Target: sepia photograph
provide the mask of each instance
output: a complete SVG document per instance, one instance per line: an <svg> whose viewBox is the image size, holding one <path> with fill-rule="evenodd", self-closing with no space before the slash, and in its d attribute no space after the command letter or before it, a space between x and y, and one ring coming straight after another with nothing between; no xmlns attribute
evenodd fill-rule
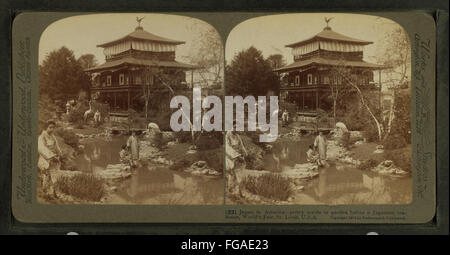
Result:
<svg viewBox="0 0 450 255"><path fill-rule="evenodd" d="M171 116L176 109L172 104L172 99L178 95L193 101L193 88L200 92L200 97L212 96L223 97L224 65L224 50L221 37L211 25L198 19L185 16L160 14L136 13L132 14L95 14L74 16L58 20L47 27L39 40L39 87L38 188L37 197L40 204L134 204L157 205L214 205L223 204L224 192L223 180L224 157L222 132L205 132L196 130L175 132L171 127ZM190 112L181 112L192 128Z"/></svg>
<svg viewBox="0 0 450 255"><path fill-rule="evenodd" d="M227 38L225 49L225 95L246 98L235 104L241 103L246 115L244 123L236 117L234 126L245 125L246 129L238 128L227 132L225 137L226 191L226 204L307 205L410 204L412 200L411 97L411 42L405 30L396 22L382 17L354 14L324 13L270 15L249 19L235 26ZM260 122L261 116L276 126L276 140L269 142L262 142L259 135L267 133L266 122ZM273 99L277 101L277 106L260 114ZM255 97L267 99L265 108L255 101ZM256 115L256 104L258 104L258 124L253 123Z"/></svg>

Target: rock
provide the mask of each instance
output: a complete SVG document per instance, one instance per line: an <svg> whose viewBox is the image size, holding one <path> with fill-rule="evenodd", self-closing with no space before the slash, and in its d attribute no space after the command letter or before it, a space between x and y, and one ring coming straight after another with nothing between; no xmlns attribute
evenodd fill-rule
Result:
<svg viewBox="0 0 450 255"><path fill-rule="evenodd" d="M391 160L386 160L381 163L384 167L391 167L393 165L393 161Z"/></svg>
<svg viewBox="0 0 450 255"><path fill-rule="evenodd" d="M205 168L207 166L207 162L203 161L196 161L198 162L194 162L191 166L191 168Z"/></svg>
<svg viewBox="0 0 450 255"><path fill-rule="evenodd" d="M357 141L353 144L358 145L364 144L364 141L360 140L358 141Z"/></svg>
<svg viewBox="0 0 450 255"><path fill-rule="evenodd" d="M109 164L111 165L107 165L106 169L97 172L96 175L104 179L110 180L121 179L127 178L131 176L130 169L129 165L123 164Z"/></svg>
<svg viewBox="0 0 450 255"><path fill-rule="evenodd" d="M167 146L172 146L178 144L174 141L171 141L167 143Z"/></svg>
<svg viewBox="0 0 450 255"><path fill-rule="evenodd" d="M162 133L161 131L162 137L162 139L165 141L172 141L176 140L175 133L176 132L167 131L163 131Z"/></svg>
<svg viewBox="0 0 450 255"><path fill-rule="evenodd" d="M383 145L377 145L376 148L378 150L383 150L384 149Z"/></svg>
<svg viewBox="0 0 450 255"><path fill-rule="evenodd" d="M401 169L397 168L391 160L386 160L382 162L381 162L378 166L372 169L372 171L377 173L381 175L385 175L393 177L399 177L406 176L408 173L405 171Z"/></svg>

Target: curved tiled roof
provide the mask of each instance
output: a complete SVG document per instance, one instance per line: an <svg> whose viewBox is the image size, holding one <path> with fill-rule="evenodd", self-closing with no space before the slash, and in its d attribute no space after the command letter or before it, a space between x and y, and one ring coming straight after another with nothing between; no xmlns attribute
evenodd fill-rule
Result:
<svg viewBox="0 0 450 255"><path fill-rule="evenodd" d="M320 65L337 66L352 67L356 67L376 69L385 69L386 67L384 66L371 63L363 61L351 61L333 60L317 57L309 59L295 62L286 66L276 69L272 70L275 71L287 71L312 65L316 64Z"/></svg>
<svg viewBox="0 0 450 255"><path fill-rule="evenodd" d="M293 47L302 45L314 41L321 39L325 40L338 41L351 43L365 45L370 44L373 42L358 39L346 36L339 33L335 32L329 27L325 27L324 30L314 36L304 40L294 43L286 45L284 46L289 47Z"/></svg>
<svg viewBox="0 0 450 255"><path fill-rule="evenodd" d="M137 27L134 32L131 33L123 37L116 40L101 44L97 45L97 47L106 47L120 42L130 38L135 39L149 41L158 42L177 45L186 43L183 41L179 41L166 38L158 36L146 31L141 27Z"/></svg>
<svg viewBox="0 0 450 255"><path fill-rule="evenodd" d="M190 69L195 69L198 67L196 66L175 61L159 61L142 59L138 59L130 57L126 57L121 59L109 61L102 64L98 66L91 68L83 70L87 72L92 72L105 70L118 67L123 66L127 64L131 65L144 66L155 66L168 67L172 67L189 70Z"/></svg>

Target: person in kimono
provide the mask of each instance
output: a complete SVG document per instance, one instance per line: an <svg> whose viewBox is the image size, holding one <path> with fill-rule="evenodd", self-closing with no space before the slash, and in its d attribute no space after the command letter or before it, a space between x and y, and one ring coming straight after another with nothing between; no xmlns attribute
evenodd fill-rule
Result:
<svg viewBox="0 0 450 255"><path fill-rule="evenodd" d="M226 146L225 150L226 154L226 169L228 172L227 176L228 182L228 189L230 194L240 194L241 192L239 186L239 182L237 173L240 169L245 167L243 164L245 161L244 157L248 155L247 151L240 136L234 131L228 131L226 134ZM241 164L237 164L240 162Z"/></svg>
<svg viewBox="0 0 450 255"><path fill-rule="evenodd" d="M45 130L43 130L38 138L38 168L40 172L42 180L42 186L45 194L56 197L56 194L51 174L53 172L59 170L60 162L60 157L62 154L56 138L54 135L54 131L57 124L53 121L48 121Z"/></svg>
<svg viewBox="0 0 450 255"><path fill-rule="evenodd" d="M131 135L128 139L127 142L127 146L130 150L131 154L131 158L132 166L135 167L137 166L137 163L139 159L139 141L136 135L136 131L132 130Z"/></svg>
<svg viewBox="0 0 450 255"><path fill-rule="evenodd" d="M318 162L319 166L323 166L326 162L325 162L327 158L327 141L322 131L319 131L319 135L316 137L314 142L314 146L317 150L319 155L318 160Z"/></svg>

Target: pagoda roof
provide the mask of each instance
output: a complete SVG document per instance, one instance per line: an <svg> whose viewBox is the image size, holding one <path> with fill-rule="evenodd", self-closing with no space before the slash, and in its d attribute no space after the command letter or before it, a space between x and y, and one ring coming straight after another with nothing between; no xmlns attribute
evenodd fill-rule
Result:
<svg viewBox="0 0 450 255"><path fill-rule="evenodd" d="M88 72L103 71L108 69L117 68L127 65L142 66L150 66L171 67L183 69L190 70L198 68L197 66L189 64L179 62L175 61L159 61L142 59L138 59L130 57L118 59L116 60L108 61L98 66L91 68L85 69L84 71Z"/></svg>
<svg viewBox="0 0 450 255"><path fill-rule="evenodd" d="M116 40L101 44L97 45L97 47L107 47L129 39L135 39L147 41L157 42L177 45L186 43L183 41L179 41L166 38L159 36L156 35L146 31L141 27L137 27L133 32L123 37Z"/></svg>
<svg viewBox="0 0 450 255"><path fill-rule="evenodd" d="M346 36L339 33L335 32L329 27L325 27L321 32L312 37L308 38L308 39L297 42L290 44L284 46L289 47L294 47L306 44L310 42L320 40L337 41L363 45L372 44L373 42L358 39Z"/></svg>
<svg viewBox="0 0 450 255"><path fill-rule="evenodd" d="M293 63L283 67L272 70L275 71L287 71L291 70L310 66L316 64L316 65L335 66L354 67L374 69L385 69L386 67L382 65L375 64L363 61L349 61L337 60L327 59L319 57L314 57L316 58L312 58L300 61L297 61Z"/></svg>

